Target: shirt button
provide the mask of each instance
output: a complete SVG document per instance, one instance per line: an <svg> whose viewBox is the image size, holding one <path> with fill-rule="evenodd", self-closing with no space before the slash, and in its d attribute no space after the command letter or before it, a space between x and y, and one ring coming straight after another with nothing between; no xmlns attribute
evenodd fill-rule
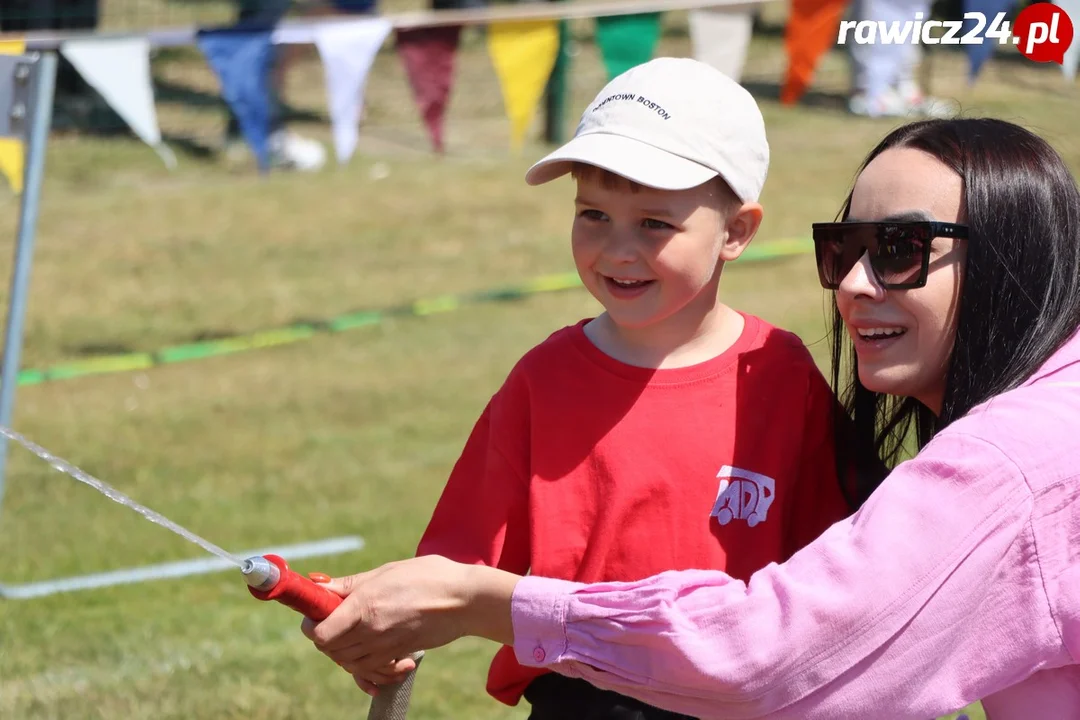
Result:
<svg viewBox="0 0 1080 720"><path fill-rule="evenodd" d="M534 660L539 663L544 661L546 654L542 647L538 647L534 649L533 656Z"/></svg>

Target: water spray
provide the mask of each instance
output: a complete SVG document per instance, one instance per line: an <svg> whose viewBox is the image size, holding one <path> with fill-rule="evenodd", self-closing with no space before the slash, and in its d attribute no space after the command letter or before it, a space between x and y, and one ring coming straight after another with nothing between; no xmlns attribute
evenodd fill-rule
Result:
<svg viewBox="0 0 1080 720"><path fill-rule="evenodd" d="M16 442L50 464L54 468L93 488L110 499L138 513L148 520L168 529L209 552L239 567L252 596L263 601L274 600L317 622L324 620L341 604L343 598L315 582L329 580L328 576L313 573L305 577L291 570L284 559L274 554L255 556L242 560L141 504L107 484L63 460L9 428L0 425L0 435ZM416 668L425 654L420 651L409 656L414 662L415 666L398 685L379 685L378 693L373 697L367 720L406 720Z"/></svg>

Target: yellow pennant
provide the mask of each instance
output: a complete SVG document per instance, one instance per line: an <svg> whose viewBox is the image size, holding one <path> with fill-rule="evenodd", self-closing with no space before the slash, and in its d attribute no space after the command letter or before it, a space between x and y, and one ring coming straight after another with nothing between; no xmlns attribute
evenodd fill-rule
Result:
<svg viewBox="0 0 1080 720"><path fill-rule="evenodd" d="M0 138L0 169L16 194L21 194L23 190L24 170L24 148L22 142L15 138ZM22 55L25 51L25 40L0 41L0 53L10 55Z"/></svg>
<svg viewBox="0 0 1080 720"><path fill-rule="evenodd" d="M493 23L489 26L487 34L488 49L499 80L506 111L511 123L511 137L514 148L520 148L554 66L559 46L559 35L557 22L552 20Z"/></svg>

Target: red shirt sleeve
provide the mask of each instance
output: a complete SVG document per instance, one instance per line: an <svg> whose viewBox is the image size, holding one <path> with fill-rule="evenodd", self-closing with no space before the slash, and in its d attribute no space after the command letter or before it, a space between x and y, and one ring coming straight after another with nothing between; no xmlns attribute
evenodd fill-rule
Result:
<svg viewBox="0 0 1080 720"><path fill-rule="evenodd" d="M824 377L815 366L809 374L802 447L800 454L800 471L794 490L795 499L788 517L786 557L790 556L814 540L833 524L849 515L853 510L842 492L836 465L834 411L844 412Z"/></svg>
<svg viewBox="0 0 1080 720"><path fill-rule="evenodd" d="M527 439L527 392L510 384L511 380L489 402L474 427L443 491L417 549L417 555L440 555L462 563L488 565L523 575L530 566L530 550ZM516 437L515 442L501 442L502 437Z"/></svg>

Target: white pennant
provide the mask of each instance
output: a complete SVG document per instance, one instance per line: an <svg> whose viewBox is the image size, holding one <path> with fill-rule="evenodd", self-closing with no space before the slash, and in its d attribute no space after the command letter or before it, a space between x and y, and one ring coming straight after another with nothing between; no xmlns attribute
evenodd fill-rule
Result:
<svg viewBox="0 0 1080 720"><path fill-rule="evenodd" d="M692 9L689 13L689 27L693 49L694 58L716 68L735 81L739 82L744 65L752 30L752 15L747 11L730 11L719 8Z"/></svg>
<svg viewBox="0 0 1080 720"><path fill-rule="evenodd" d="M360 119L367 77L376 55L393 27L388 19L366 19L357 21L323 26L315 30L315 42L323 62L337 159L343 165L353 154L358 144Z"/></svg>
<svg viewBox="0 0 1080 720"><path fill-rule="evenodd" d="M1066 50L1062 64L1063 73L1069 82L1075 81L1080 63L1080 0L1055 0L1055 4L1063 9L1073 22L1074 34L1070 47Z"/></svg>
<svg viewBox="0 0 1080 720"><path fill-rule="evenodd" d="M64 56L142 140L155 149L170 169L176 166L175 155L162 141L155 108L149 58L150 44L148 38L73 40L64 42L60 49Z"/></svg>

